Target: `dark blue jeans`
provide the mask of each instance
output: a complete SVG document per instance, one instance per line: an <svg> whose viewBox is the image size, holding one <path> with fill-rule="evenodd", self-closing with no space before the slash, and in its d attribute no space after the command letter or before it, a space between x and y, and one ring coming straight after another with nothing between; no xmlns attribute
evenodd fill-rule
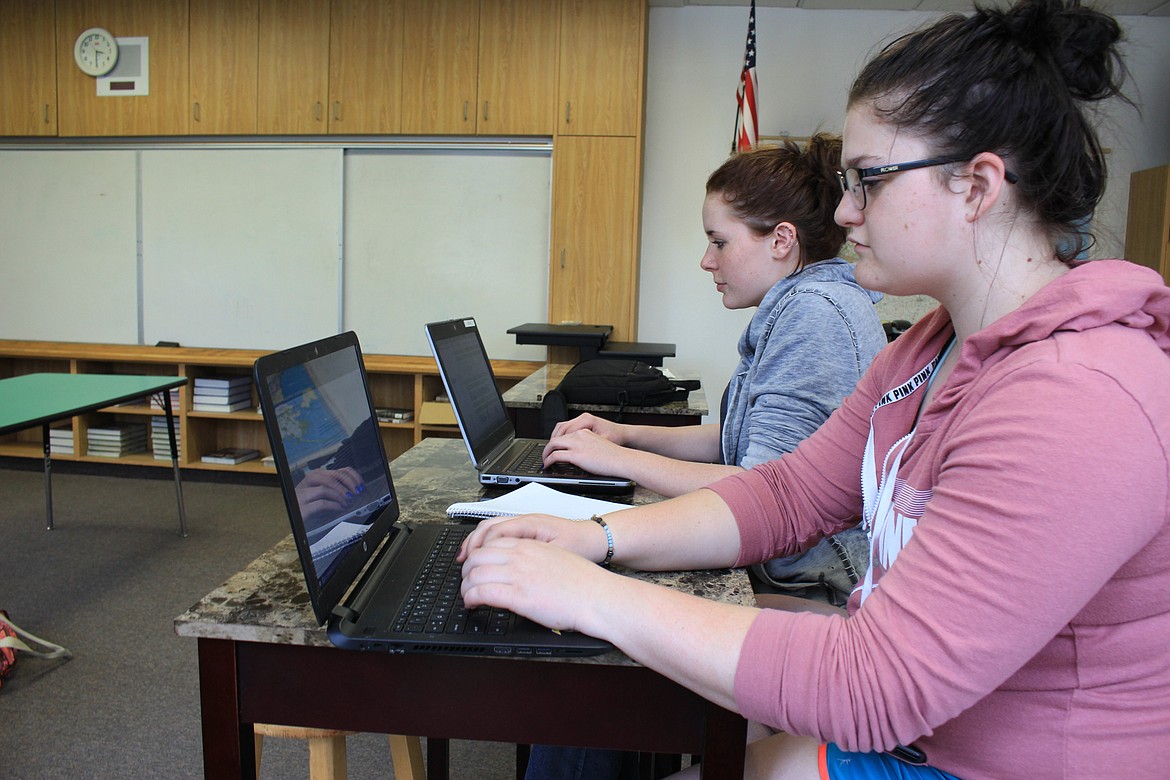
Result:
<svg viewBox="0 0 1170 780"><path fill-rule="evenodd" d="M539 745L533 745L531 750L524 780L635 780L638 776L638 753L604 749Z"/></svg>

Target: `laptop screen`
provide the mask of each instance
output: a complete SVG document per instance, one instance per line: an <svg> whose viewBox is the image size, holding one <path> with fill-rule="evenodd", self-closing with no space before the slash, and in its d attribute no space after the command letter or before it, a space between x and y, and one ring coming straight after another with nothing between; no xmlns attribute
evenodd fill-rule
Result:
<svg viewBox="0 0 1170 780"><path fill-rule="evenodd" d="M353 574L330 586L339 574L359 568L385 533L385 523L377 523L387 507L396 506L376 420L366 387L358 346L343 336L333 339L335 349L329 349L327 340L299 355L296 350L262 359L257 365L264 414L271 417L267 425L298 545L309 554L316 595L348 586ZM378 536L371 544L358 544L370 534ZM329 610L343 594L338 591ZM271 366L261 377L261 365Z"/></svg>
<svg viewBox="0 0 1170 780"><path fill-rule="evenodd" d="M514 428L498 391L487 355L474 320L466 318L427 325L427 331L449 395L456 411L457 419L476 465L481 465L498 445L514 437Z"/></svg>

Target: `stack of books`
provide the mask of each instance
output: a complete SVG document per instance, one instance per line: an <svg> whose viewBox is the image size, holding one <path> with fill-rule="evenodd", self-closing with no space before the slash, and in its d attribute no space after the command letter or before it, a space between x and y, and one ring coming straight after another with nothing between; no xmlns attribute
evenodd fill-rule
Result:
<svg viewBox="0 0 1170 780"><path fill-rule="evenodd" d="M145 452L147 448L147 425L143 423L124 423L101 427L91 427L88 431L88 442L87 455L103 457L120 457L125 455Z"/></svg>
<svg viewBox="0 0 1170 780"><path fill-rule="evenodd" d="M405 408L382 408L380 407L375 409L376 414L379 421L385 423L403 423L412 421L414 416L413 410Z"/></svg>
<svg viewBox="0 0 1170 780"><path fill-rule="evenodd" d="M192 410L196 412L220 412L224 413L244 410L252 407L251 378L246 375L239 376L195 377Z"/></svg>
<svg viewBox="0 0 1170 780"><path fill-rule="evenodd" d="M165 406L163 400L163 393L159 392L151 395L150 402L150 408L158 410L165 410ZM169 390L171 402L171 407L174 413L178 413L180 408L179 403L179 394L180 388L176 387Z"/></svg>
<svg viewBox="0 0 1170 780"><path fill-rule="evenodd" d="M152 450L154 459L167 461L171 460L170 448L166 416L153 416L151 423L151 436ZM175 442L177 451L181 447L179 422L175 419Z"/></svg>
<svg viewBox="0 0 1170 780"><path fill-rule="evenodd" d="M261 453L256 449L236 447L226 447L201 455L201 461L205 463L232 465L259 458Z"/></svg>
<svg viewBox="0 0 1170 780"><path fill-rule="evenodd" d="M71 427L65 427L63 428L53 428L49 430L50 440L50 452L54 455L74 455L74 445L73 432Z"/></svg>

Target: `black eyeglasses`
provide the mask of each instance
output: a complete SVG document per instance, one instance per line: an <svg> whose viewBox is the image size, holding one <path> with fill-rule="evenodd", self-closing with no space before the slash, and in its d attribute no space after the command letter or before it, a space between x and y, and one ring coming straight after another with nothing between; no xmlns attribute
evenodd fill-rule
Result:
<svg viewBox="0 0 1170 780"><path fill-rule="evenodd" d="M911 162L891 164L866 168L851 167L837 173L843 193L850 193L858 210L864 210L867 204L865 180L888 174L964 161L970 158L930 158ZM1010 171L1005 171L1005 179L1012 184L1017 183L1018 177Z"/></svg>

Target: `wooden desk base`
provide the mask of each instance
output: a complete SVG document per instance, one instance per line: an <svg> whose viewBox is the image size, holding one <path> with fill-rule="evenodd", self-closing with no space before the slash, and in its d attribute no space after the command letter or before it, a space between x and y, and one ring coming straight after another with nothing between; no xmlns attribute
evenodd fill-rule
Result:
<svg viewBox="0 0 1170 780"><path fill-rule="evenodd" d="M450 738L518 743L572 744L654 752L701 754L702 778L742 778L747 721L644 667L421 654L396 656L299 645L285 645L202 638L198 642L205 778L255 777L252 723L266 722L377 733L424 735L436 743L428 775L431 780L447 779L446 740Z"/></svg>

